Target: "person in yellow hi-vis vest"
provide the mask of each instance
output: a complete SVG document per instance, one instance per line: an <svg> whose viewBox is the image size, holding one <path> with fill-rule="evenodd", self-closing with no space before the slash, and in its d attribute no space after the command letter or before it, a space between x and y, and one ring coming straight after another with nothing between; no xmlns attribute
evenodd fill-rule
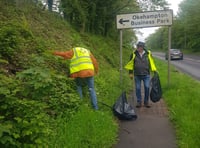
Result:
<svg viewBox="0 0 200 148"><path fill-rule="evenodd" d="M137 44L137 49L133 51L133 52L130 57L130 61L125 65L125 69L129 70L129 76L132 80L134 75L136 93L137 101L136 107L139 108L142 106L142 102L141 87L141 83L143 80L144 88L144 106L148 108L150 107L149 100L150 79L150 71L155 72L153 71L157 71L152 55L150 51L145 49L145 43L140 41Z"/></svg>
<svg viewBox="0 0 200 148"><path fill-rule="evenodd" d="M62 52L56 51L52 53L55 55L56 55L64 57L64 59L70 59L70 76L71 78L75 78L75 81L77 86L77 90L81 99L83 98L82 90L82 86L85 80L87 83L91 100L92 105L95 110L98 110L97 98L96 93L94 86L94 75L98 73L98 65L97 61L93 55L88 49L81 47L75 47L68 51Z"/></svg>

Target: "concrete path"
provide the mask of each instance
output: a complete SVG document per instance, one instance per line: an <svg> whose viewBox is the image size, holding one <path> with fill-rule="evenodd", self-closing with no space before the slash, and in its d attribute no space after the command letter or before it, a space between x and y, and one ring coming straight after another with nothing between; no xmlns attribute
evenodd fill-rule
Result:
<svg viewBox="0 0 200 148"><path fill-rule="evenodd" d="M118 143L113 147L116 148L177 148L176 142L175 131L172 126L169 120L168 113L168 111L165 104L163 99L156 103L150 102L151 106L151 108L147 108L143 106L140 108L135 108L136 100L134 96L134 92L132 92L128 98L128 102L133 106L136 113L138 117L135 121L119 121L120 127L119 135L119 139Z"/></svg>

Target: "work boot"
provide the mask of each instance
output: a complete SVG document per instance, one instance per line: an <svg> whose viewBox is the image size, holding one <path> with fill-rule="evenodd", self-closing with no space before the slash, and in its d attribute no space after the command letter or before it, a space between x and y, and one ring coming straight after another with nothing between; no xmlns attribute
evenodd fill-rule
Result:
<svg viewBox="0 0 200 148"><path fill-rule="evenodd" d="M145 102L144 105L146 108L150 108L151 107L149 103L150 102Z"/></svg>
<svg viewBox="0 0 200 148"><path fill-rule="evenodd" d="M139 108L141 107L141 102L137 102L136 107Z"/></svg>

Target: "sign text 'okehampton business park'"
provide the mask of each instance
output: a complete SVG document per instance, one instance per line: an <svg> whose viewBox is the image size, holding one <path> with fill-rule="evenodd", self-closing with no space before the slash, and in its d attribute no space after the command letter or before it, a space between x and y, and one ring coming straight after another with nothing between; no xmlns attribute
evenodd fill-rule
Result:
<svg viewBox="0 0 200 148"><path fill-rule="evenodd" d="M173 12L172 10L168 10L164 11L164 10L162 11L147 12L141 13L125 14L117 15L117 29L134 28L138 28L151 27L172 25L173 16Z"/></svg>

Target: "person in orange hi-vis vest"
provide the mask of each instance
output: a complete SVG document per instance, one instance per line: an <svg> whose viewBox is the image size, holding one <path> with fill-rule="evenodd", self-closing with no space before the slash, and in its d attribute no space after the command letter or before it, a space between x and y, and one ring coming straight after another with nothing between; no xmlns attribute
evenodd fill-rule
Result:
<svg viewBox="0 0 200 148"><path fill-rule="evenodd" d="M88 49L81 47L75 47L68 51L64 51L62 52L60 51L56 51L52 53L55 55L60 56L66 59L70 60L70 77L75 79L76 84L77 86L77 90L81 99L83 98L82 89L82 87L85 80L86 82L88 87L92 105L95 110L98 110L97 98L96 93L94 86L94 74L95 76L98 72L98 65L97 61L92 53Z"/></svg>

